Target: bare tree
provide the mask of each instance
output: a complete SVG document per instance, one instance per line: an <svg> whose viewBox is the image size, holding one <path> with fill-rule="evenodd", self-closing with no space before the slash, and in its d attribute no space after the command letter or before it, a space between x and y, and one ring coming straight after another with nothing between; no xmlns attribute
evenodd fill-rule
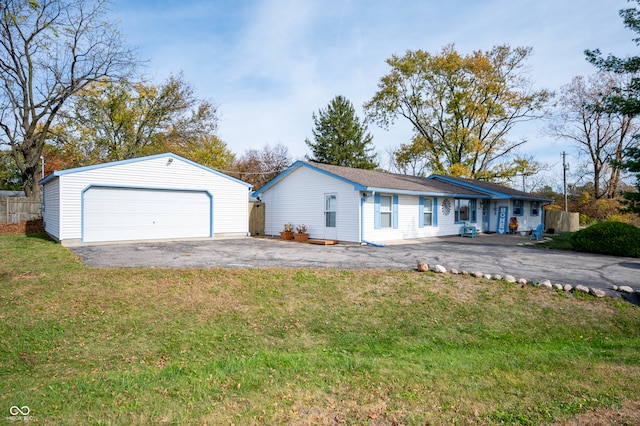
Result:
<svg viewBox="0 0 640 426"><path fill-rule="evenodd" d="M279 142L273 147L268 144L264 146L262 150L252 149L248 150L236 161L230 174L239 179L252 184L255 190L261 187L291 165L292 160L287 147Z"/></svg>
<svg viewBox="0 0 640 426"><path fill-rule="evenodd" d="M43 0L37 1L5 0L0 3L0 127L2 131L0 143L9 145L15 162L20 171L24 190L27 195L34 198L41 198L38 183L40 176L39 161L48 132L61 108L67 99L90 83L105 77L119 78L129 73L136 65L134 52L125 46L124 39L106 20L107 0Z"/></svg>
<svg viewBox="0 0 640 426"><path fill-rule="evenodd" d="M560 110L550 128L550 133L558 138L569 140L577 145L579 156L587 160L578 168L589 176L593 185L594 197L598 199L603 197L612 198L617 196L620 182L621 168L614 163L621 160L625 149L638 144L634 136L639 129L634 117L615 112L603 107L606 97L612 95L616 87L624 83L621 79L630 78L630 76L608 74L600 72L589 77L579 76L574 77L571 83L562 87L559 102Z"/></svg>

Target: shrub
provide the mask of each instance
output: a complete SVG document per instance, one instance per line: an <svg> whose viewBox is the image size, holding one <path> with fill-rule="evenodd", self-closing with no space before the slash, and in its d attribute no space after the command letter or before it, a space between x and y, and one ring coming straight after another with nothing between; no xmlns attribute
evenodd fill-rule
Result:
<svg viewBox="0 0 640 426"><path fill-rule="evenodd" d="M571 242L572 246L575 251L596 253L620 256L640 257L640 228L634 226L629 224L618 222L602 222L591 226L575 233L571 238Z"/></svg>

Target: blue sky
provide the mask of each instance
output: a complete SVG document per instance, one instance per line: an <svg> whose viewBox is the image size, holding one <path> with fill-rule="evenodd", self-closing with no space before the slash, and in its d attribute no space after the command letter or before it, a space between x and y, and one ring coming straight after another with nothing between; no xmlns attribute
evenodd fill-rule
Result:
<svg viewBox="0 0 640 426"><path fill-rule="evenodd" d="M335 95L343 95L353 103L359 116L363 119L362 104L374 96L379 79L390 70L384 61L393 54L401 55L407 50L421 49L436 54L446 45L453 42L461 54L490 49L497 44L533 47L533 55L527 63L535 87L557 91L575 75L587 75L596 71L584 58L583 50L596 48L619 56L638 55L639 49L631 40L635 35L623 26L617 10L637 5L623 0L413 0L409 1L347 0L249 0L245 1L167 0L112 0L112 14L129 43L139 48L142 57L148 59L145 73L156 82L162 82L171 74L183 73L186 80L193 85L198 96L220 105L220 135L234 153L242 154L244 150L282 142L296 160L309 152L304 140L312 137L312 113L324 108ZM542 124L518 126L512 137L529 140L520 153L534 155L553 166L552 175L561 176L560 153L565 150L571 153L573 148L541 134ZM406 123L398 122L388 131L369 124L376 149L384 165L387 150L409 140L413 132Z"/></svg>

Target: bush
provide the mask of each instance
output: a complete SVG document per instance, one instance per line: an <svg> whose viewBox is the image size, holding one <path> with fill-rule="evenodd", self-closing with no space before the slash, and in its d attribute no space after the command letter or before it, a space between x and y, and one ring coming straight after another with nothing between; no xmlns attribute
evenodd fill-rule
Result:
<svg viewBox="0 0 640 426"><path fill-rule="evenodd" d="M573 250L583 252L596 253L620 256L636 257L640 257L640 228L634 226L629 224L618 222L602 222L579 231L572 235L571 242Z"/></svg>

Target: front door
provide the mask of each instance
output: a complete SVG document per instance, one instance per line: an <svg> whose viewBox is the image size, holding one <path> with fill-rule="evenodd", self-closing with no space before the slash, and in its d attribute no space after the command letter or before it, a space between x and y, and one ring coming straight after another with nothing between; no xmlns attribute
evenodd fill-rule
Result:
<svg viewBox="0 0 640 426"><path fill-rule="evenodd" d="M324 213L325 219L324 238L328 240L337 240L337 194L325 194L325 204Z"/></svg>
<svg viewBox="0 0 640 426"><path fill-rule="evenodd" d="M486 232L490 231L489 216L490 201L488 200L482 200L482 232Z"/></svg>

